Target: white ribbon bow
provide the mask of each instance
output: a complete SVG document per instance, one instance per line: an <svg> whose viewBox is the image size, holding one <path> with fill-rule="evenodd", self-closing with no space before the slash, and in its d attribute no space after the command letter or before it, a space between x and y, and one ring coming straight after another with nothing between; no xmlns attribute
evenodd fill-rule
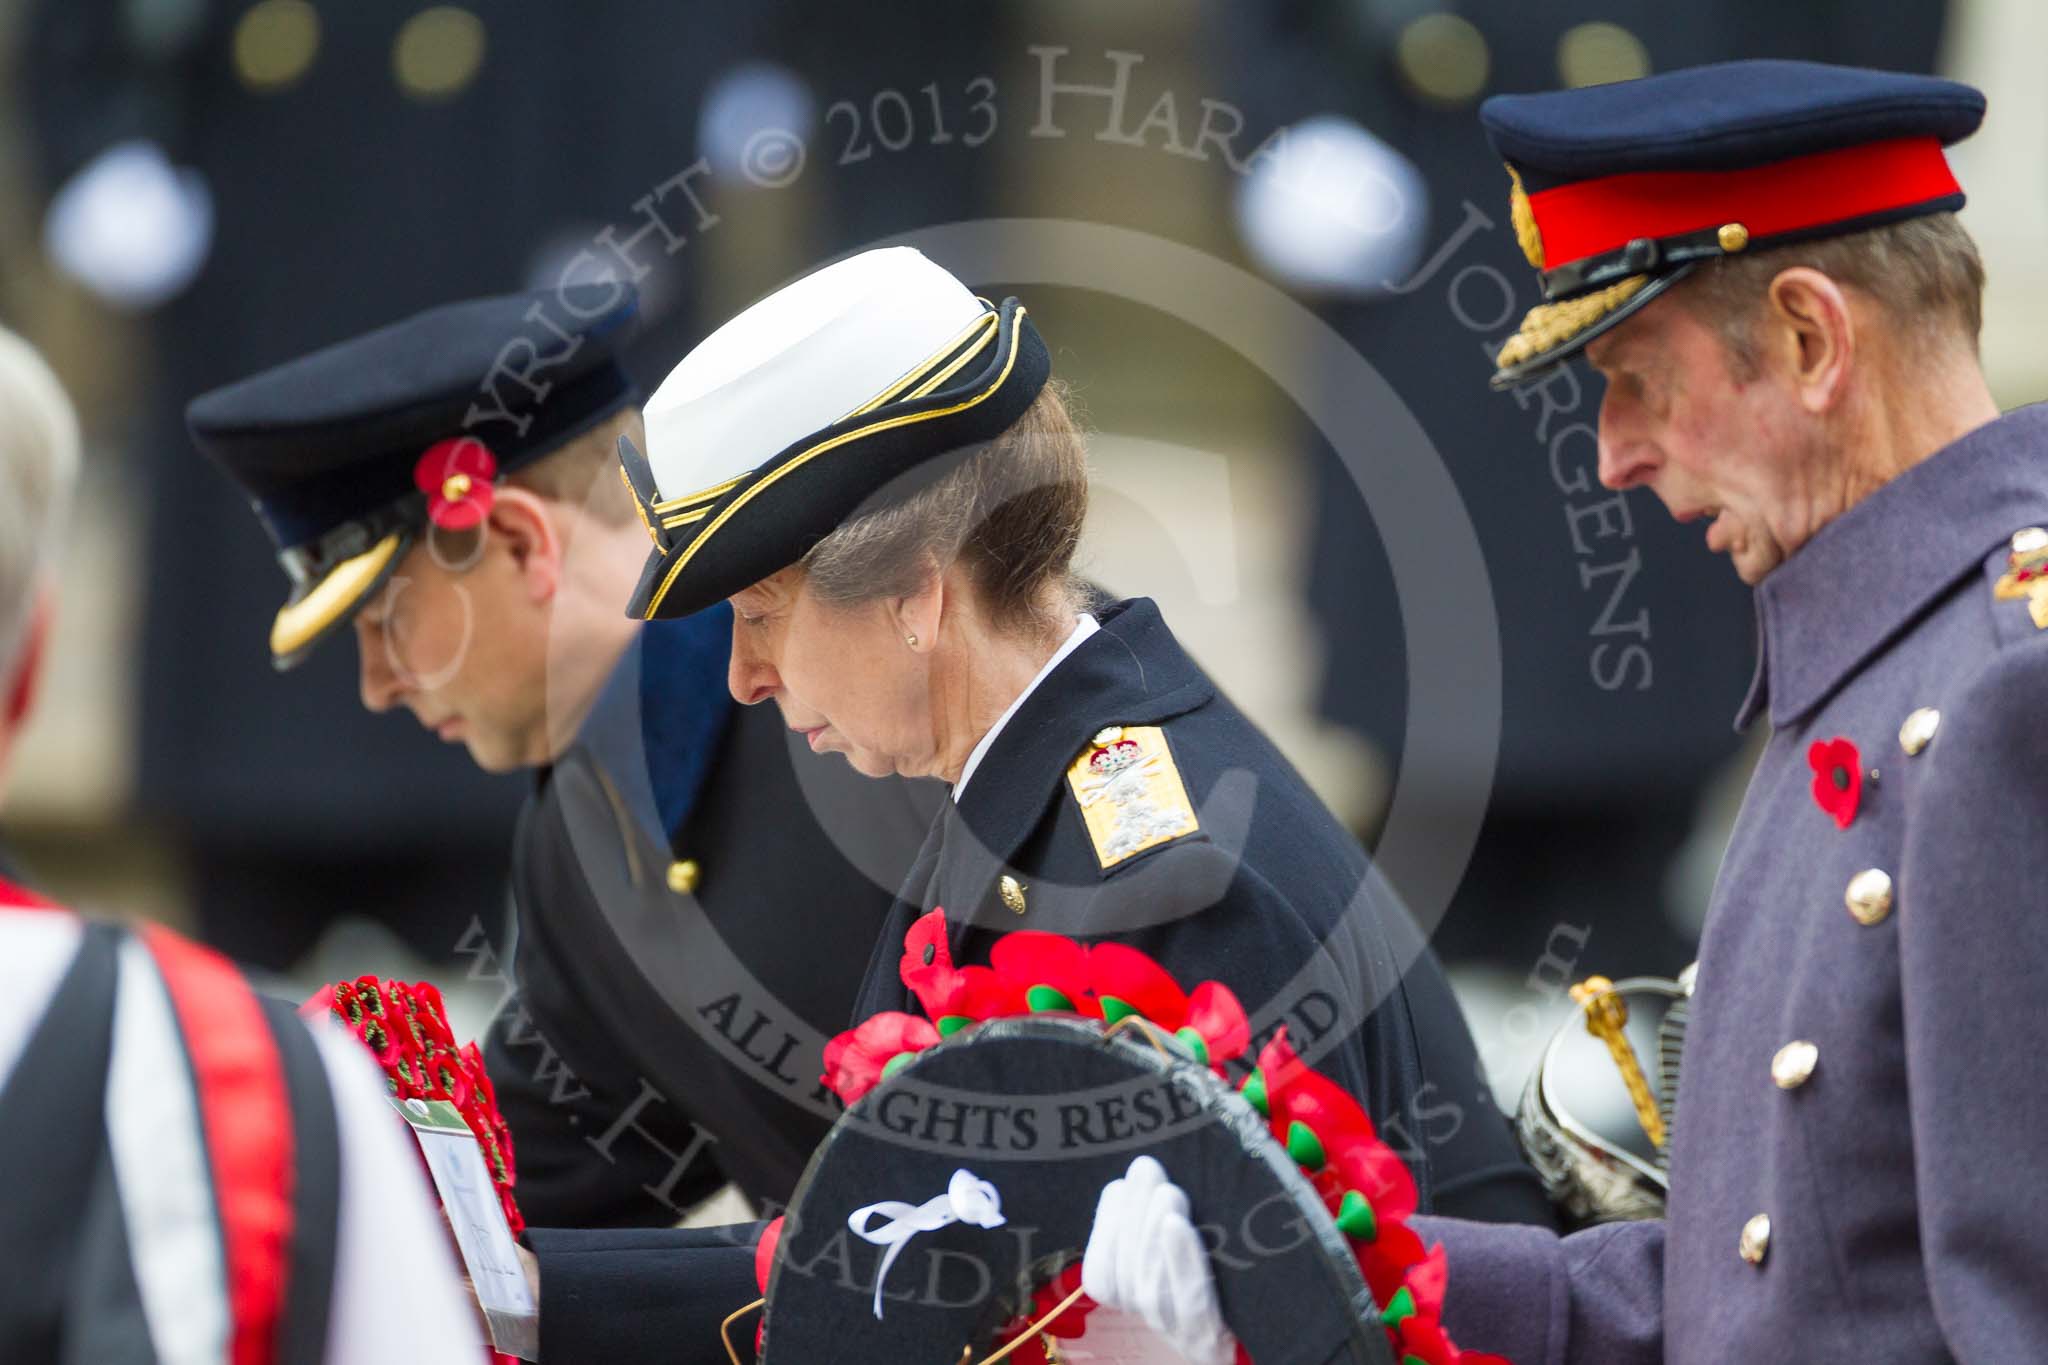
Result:
<svg viewBox="0 0 2048 1365"><path fill-rule="evenodd" d="M915 1206L901 1201L883 1201L860 1208L847 1217L849 1229L868 1242L885 1248L875 1282L873 1312L878 1321L883 1317L882 1298L885 1275L909 1239L920 1232L934 1231L958 1222L991 1229L1004 1224L999 1191L964 1168L953 1172L947 1192ZM866 1224L876 1215L890 1221L871 1229Z"/></svg>

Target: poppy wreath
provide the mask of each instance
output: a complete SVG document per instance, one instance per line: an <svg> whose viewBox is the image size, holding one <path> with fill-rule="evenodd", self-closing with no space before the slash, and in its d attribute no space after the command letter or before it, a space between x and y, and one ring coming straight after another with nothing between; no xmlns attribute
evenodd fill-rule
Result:
<svg viewBox="0 0 2048 1365"><path fill-rule="evenodd" d="M988 966L953 966L943 910L935 910L911 925L899 973L929 1017L883 1011L833 1039L825 1048L823 1083L850 1106L902 1068L920 1051L978 1022L1029 1013L1063 1012L1115 1023L1135 1015L1173 1036L1188 1053L1219 1076L1250 1048L1249 1022L1232 991L1212 980L1185 991L1161 965L1137 949L1111 941L1087 946L1060 935L1028 930L1005 934L991 948ZM1426 1248L1406 1220L1416 1211L1417 1187L1401 1158L1377 1136L1370 1118L1350 1095L1297 1057L1282 1029L1263 1047L1238 1092L1260 1114L1314 1187L1350 1247L1382 1313L1381 1322L1400 1365L1508 1365L1500 1356L1459 1349L1440 1321L1449 1276L1442 1246ZM1036 1291L1032 1307L997 1335L1000 1347L1022 1336L1080 1287L1080 1266L1074 1263ZM1084 1296L1043 1327L1045 1337L1082 1338L1092 1303ZM756 1250L756 1274L764 1296L781 1228L780 1218L768 1226ZM1040 1365L1048 1359L1041 1337L1022 1344L1008 1359ZM1251 1365L1240 1347L1239 1365Z"/></svg>
<svg viewBox="0 0 2048 1365"><path fill-rule="evenodd" d="M398 1099L443 1100L453 1105L476 1135L512 1234L516 1237L525 1229L514 1195L516 1176L511 1133L499 1110L493 1087L475 1043L455 1044L439 991L429 983L408 984L366 976L329 985L309 999L299 1012L309 1017L331 1012L366 1045L385 1074L391 1095Z"/></svg>

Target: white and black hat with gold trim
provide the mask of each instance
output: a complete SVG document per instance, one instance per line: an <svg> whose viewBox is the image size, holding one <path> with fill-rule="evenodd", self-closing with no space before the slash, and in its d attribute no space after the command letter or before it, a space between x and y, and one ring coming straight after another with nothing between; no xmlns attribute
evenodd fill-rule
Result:
<svg viewBox="0 0 2048 1365"><path fill-rule="evenodd" d="M620 440L622 467L655 547L627 610L634 618L657 619L692 614L800 560L815 545L855 513L903 500L951 469L1021 417L1050 378L1050 354L1015 298L993 306L913 248L874 249L827 266L762 299L712 333L673 369L645 406L648 450Z"/></svg>

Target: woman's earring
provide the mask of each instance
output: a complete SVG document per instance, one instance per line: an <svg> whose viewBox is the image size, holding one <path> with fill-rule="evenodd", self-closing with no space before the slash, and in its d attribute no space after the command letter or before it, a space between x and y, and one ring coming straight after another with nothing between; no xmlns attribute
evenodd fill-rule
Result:
<svg viewBox="0 0 2048 1365"><path fill-rule="evenodd" d="M914 632L906 635L906 644L912 648L916 648L918 644L918 637Z"/></svg>

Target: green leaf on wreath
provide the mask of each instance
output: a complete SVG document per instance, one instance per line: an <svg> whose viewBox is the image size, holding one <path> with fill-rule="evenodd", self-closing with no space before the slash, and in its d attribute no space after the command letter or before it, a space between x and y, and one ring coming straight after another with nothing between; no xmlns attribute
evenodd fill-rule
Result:
<svg viewBox="0 0 2048 1365"><path fill-rule="evenodd" d="M1321 1138L1306 1124L1297 1120L1290 1123L1287 1134L1287 1147L1290 1157L1305 1170L1312 1174L1321 1170L1326 1163L1327 1157Z"/></svg>
<svg viewBox="0 0 2048 1365"><path fill-rule="evenodd" d="M1336 1216L1336 1221L1340 1230L1353 1239L1364 1242L1375 1241L1377 1234L1377 1222L1374 1210L1363 1194L1356 1190L1345 1192Z"/></svg>
<svg viewBox="0 0 2048 1365"><path fill-rule="evenodd" d="M1073 1013L1076 1009L1070 999L1056 988L1049 985L1040 984L1030 987L1026 994L1027 1004L1032 1012L1064 1011Z"/></svg>

